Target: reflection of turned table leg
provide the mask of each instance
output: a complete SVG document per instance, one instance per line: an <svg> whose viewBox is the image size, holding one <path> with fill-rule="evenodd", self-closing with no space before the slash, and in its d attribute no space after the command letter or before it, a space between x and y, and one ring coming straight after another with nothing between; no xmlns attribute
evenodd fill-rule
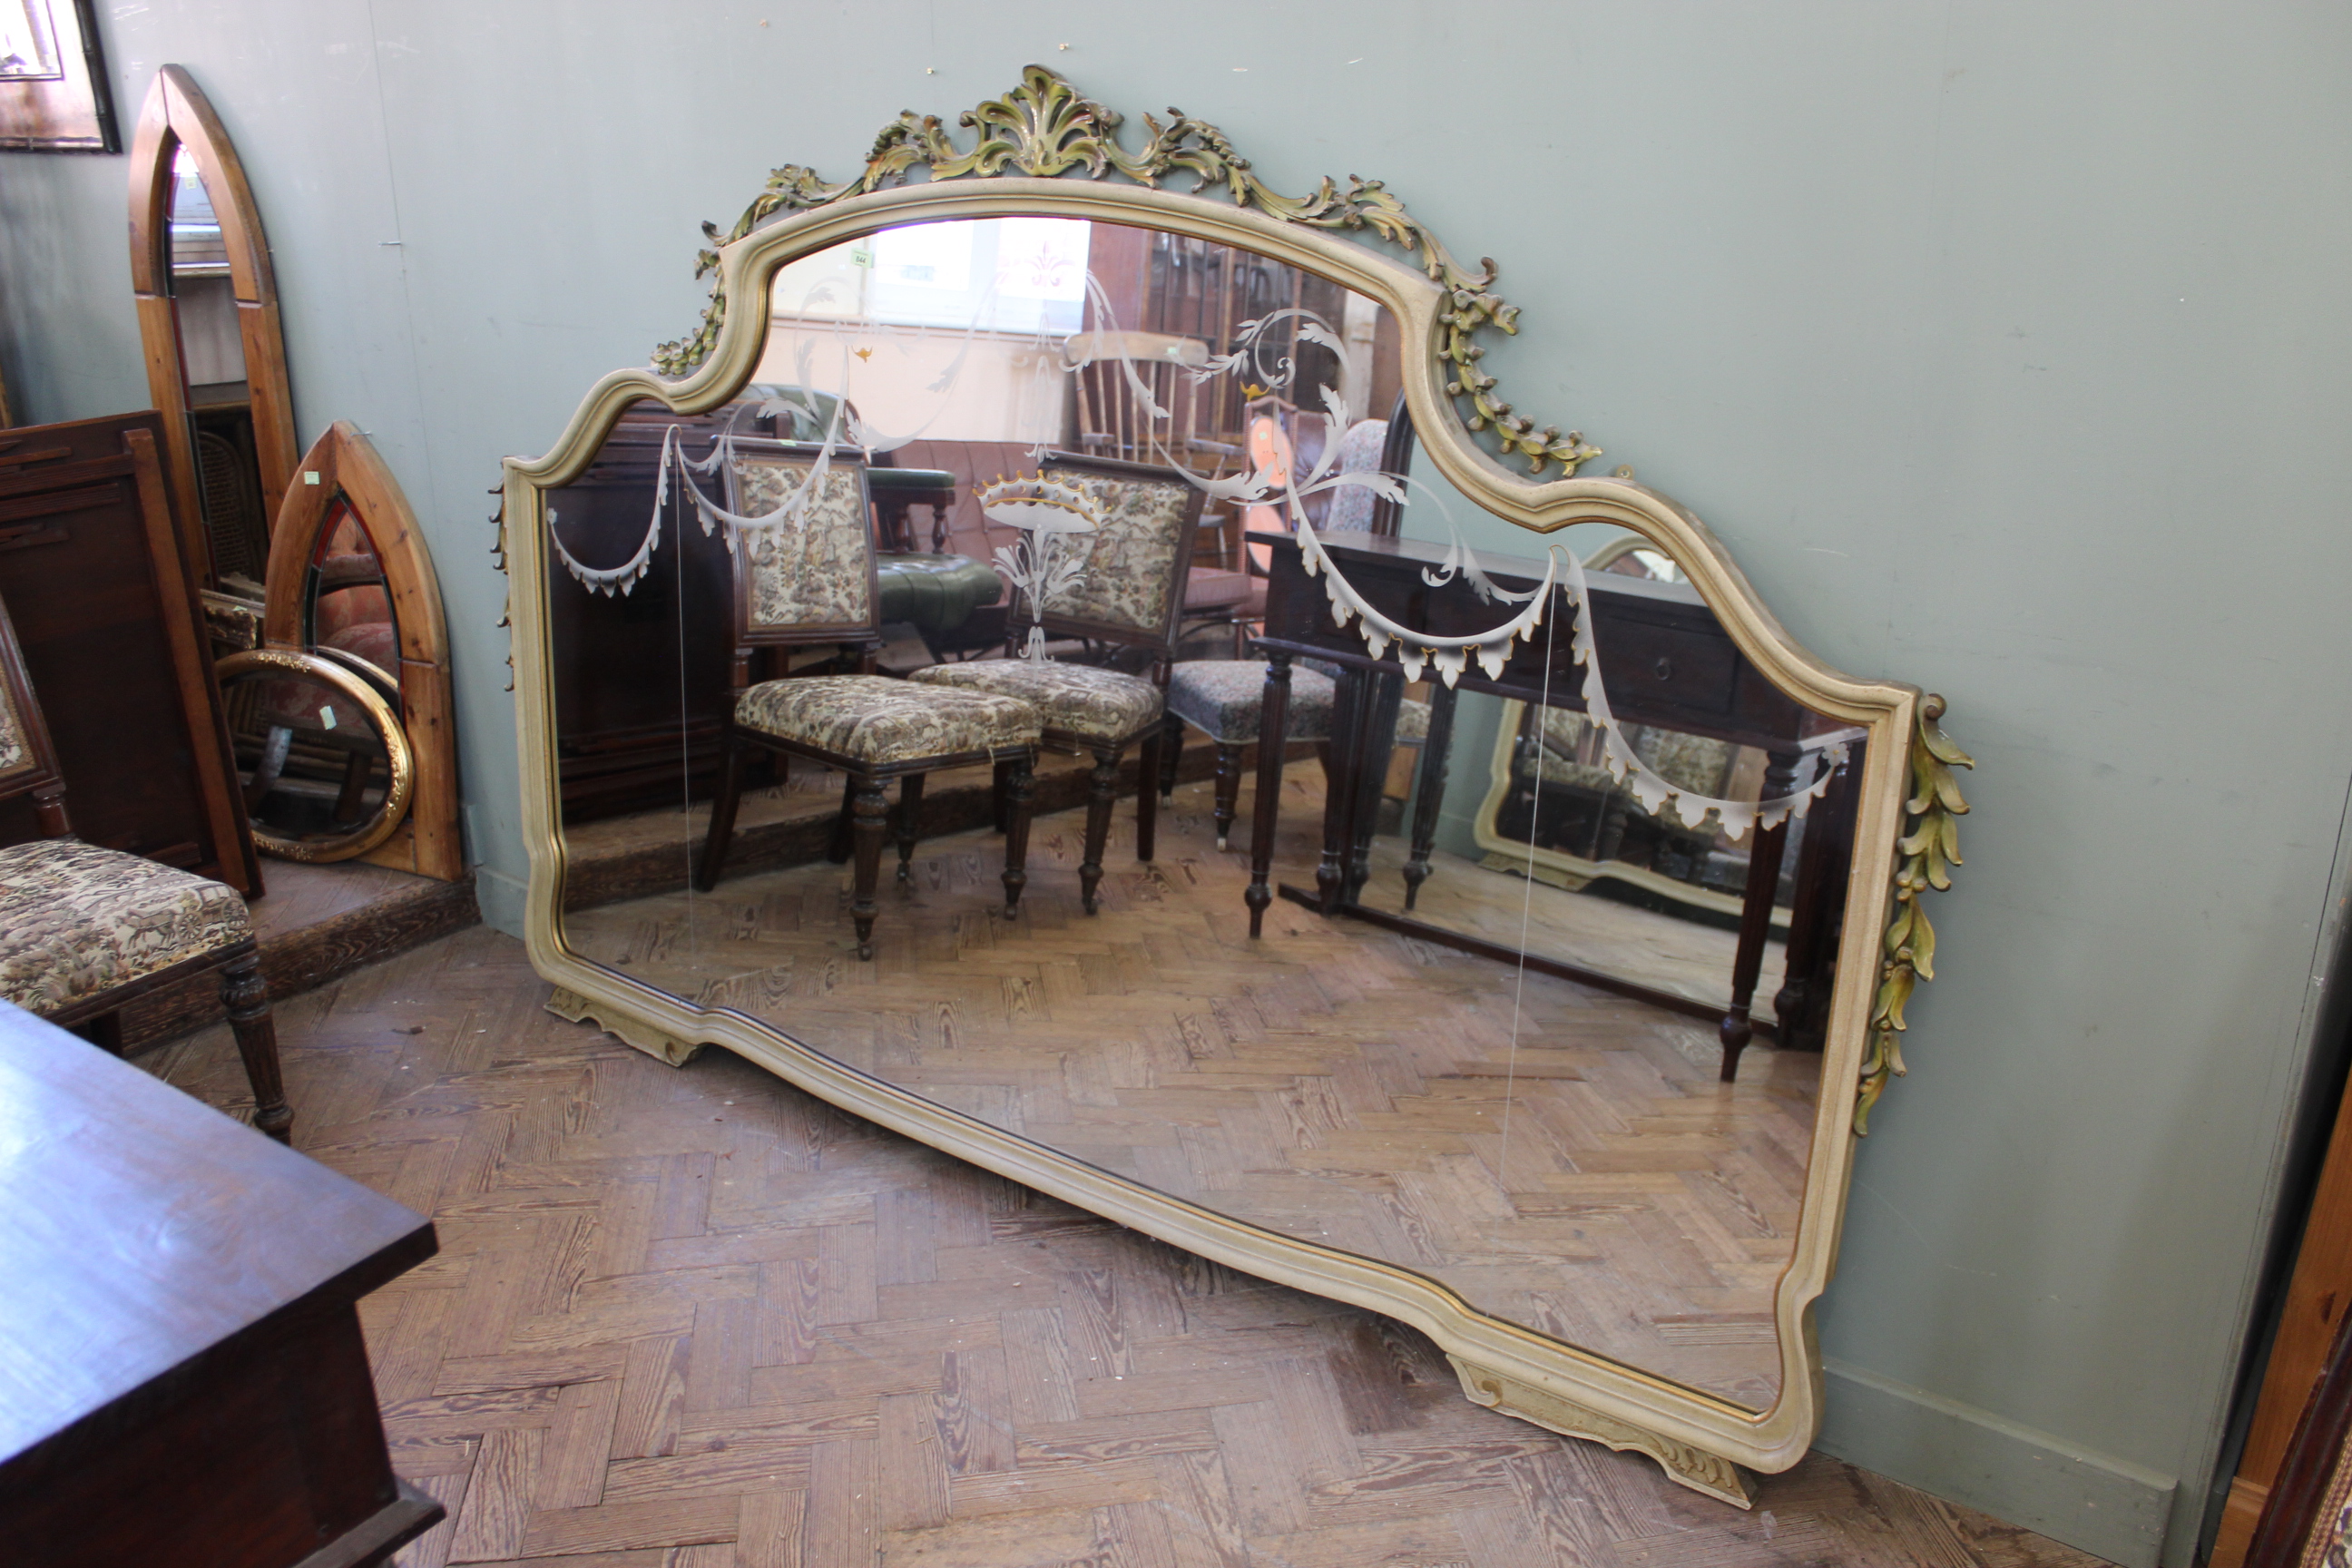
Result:
<svg viewBox="0 0 2352 1568"><path fill-rule="evenodd" d="M1414 810L1409 858L1402 871L1405 887L1404 906L1407 910L1414 909L1420 887L1431 874L1429 863L1448 779L1450 742L1457 692L1441 681L1430 686L1430 719L1414 789Z"/></svg>
<svg viewBox="0 0 2352 1568"><path fill-rule="evenodd" d="M1365 710L1370 682L1362 671L1352 666L1343 666L1335 680L1329 749L1335 764L1327 784L1322 851L1316 873L1319 912L1329 916L1342 900L1351 844L1354 804L1361 762L1361 739L1367 721Z"/></svg>
<svg viewBox="0 0 2352 1568"><path fill-rule="evenodd" d="M1401 672L1392 667L1379 667L1366 673L1355 767L1351 776L1347 859L1341 869L1340 900L1349 904L1357 902L1369 879L1371 844L1377 831L1403 687Z"/></svg>
<svg viewBox="0 0 2352 1568"><path fill-rule="evenodd" d="M1777 890L1788 826L1786 817L1771 828L1751 828L1751 849L1733 970L1731 1002L1718 1027L1724 1052L1719 1078L1727 1083L1736 1079L1738 1058L1754 1034L1750 1008L1759 974ZM1760 789L1763 799L1773 799L1788 794L1791 786L1801 754L1795 752L1772 752Z"/></svg>
<svg viewBox="0 0 2352 1568"><path fill-rule="evenodd" d="M1269 879L1275 841L1286 738L1286 723L1291 672L1289 653L1270 648L1261 714L1258 764L1253 819L1252 879L1244 898L1250 911L1250 937L1261 937L1264 913L1272 900Z"/></svg>

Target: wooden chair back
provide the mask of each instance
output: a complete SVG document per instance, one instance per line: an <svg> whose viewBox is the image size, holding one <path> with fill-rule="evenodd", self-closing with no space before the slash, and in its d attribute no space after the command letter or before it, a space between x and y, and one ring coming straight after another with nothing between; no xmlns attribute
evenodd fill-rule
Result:
<svg viewBox="0 0 2352 1568"><path fill-rule="evenodd" d="M757 531L729 531L734 638L737 650L821 644L868 644L878 640L879 598L865 464L837 449L826 459L819 448L802 444L738 438L724 486L727 509L743 515L767 514L813 481L816 488L801 520Z"/></svg>
<svg viewBox="0 0 2352 1568"><path fill-rule="evenodd" d="M1149 647L1164 662L1171 658L1203 501L1203 493L1181 474L1167 468L1089 457L1050 454L1038 468L1044 478L1077 486L1095 498L1105 518L1093 540L1084 577L1048 606L1041 620L1048 635ZM1025 606L1016 606L1012 618L1015 631L1026 626Z"/></svg>
<svg viewBox="0 0 2352 1568"><path fill-rule="evenodd" d="M1187 373L1208 364L1209 346L1200 339L1144 331L1092 331L1075 334L1064 342L1064 360L1073 372L1076 444L1082 455L1147 464L1173 458L1191 466L1204 453L1219 469L1234 453L1229 446L1200 441L1197 429L1202 404L1202 390ZM1137 398L1135 382L1139 381L1162 414L1155 417Z"/></svg>

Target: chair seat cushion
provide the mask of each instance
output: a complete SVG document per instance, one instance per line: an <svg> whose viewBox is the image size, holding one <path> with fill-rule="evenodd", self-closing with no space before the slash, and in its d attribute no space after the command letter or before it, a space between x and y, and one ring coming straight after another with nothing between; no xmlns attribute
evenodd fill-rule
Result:
<svg viewBox="0 0 2352 1568"><path fill-rule="evenodd" d="M1180 662L1173 667L1167 697L1167 709L1221 744L1246 744L1257 740L1267 665L1255 660ZM1286 729L1289 740L1327 740L1329 735L1335 687L1329 676L1293 665Z"/></svg>
<svg viewBox="0 0 2352 1568"><path fill-rule="evenodd" d="M253 934L246 904L234 889L144 858L69 839L50 839L0 848L0 996L36 1014L50 1014L184 962L239 943Z"/></svg>
<svg viewBox="0 0 2352 1568"><path fill-rule="evenodd" d="M967 753L1009 752L1038 742L1042 727L1035 708L1013 699L862 674L769 680L749 688L739 697L734 718L740 728L834 753L873 767Z"/></svg>
<svg viewBox="0 0 2352 1568"><path fill-rule="evenodd" d="M1017 699L1034 707L1045 730L1068 735L1082 742L1108 745L1123 743L1147 731L1160 721L1163 710L1160 692L1152 681L1111 669L1045 660L989 659L928 667L914 672L909 679L945 689L986 692Z"/></svg>

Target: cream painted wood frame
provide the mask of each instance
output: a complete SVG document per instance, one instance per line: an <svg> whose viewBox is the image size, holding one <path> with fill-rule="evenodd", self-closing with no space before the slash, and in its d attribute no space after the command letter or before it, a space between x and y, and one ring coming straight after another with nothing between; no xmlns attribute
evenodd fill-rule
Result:
<svg viewBox="0 0 2352 1568"><path fill-rule="evenodd" d="M1394 1317L1432 1336L1452 1358L1469 1398L1559 1432L1649 1454L1683 1483L1744 1508L1751 1494L1738 1467L1777 1473L1802 1457L1820 1426L1823 1379L1811 1307L1832 1276L1851 1176L1854 1109L1895 868L1920 689L1905 684L1855 679L1829 668L1790 637L1707 527L1672 500L1628 479L1576 478L1539 481L1517 477L1475 445L1448 400L1435 354L1446 294L1418 270L1359 245L1202 196L1101 181L1010 176L916 184L851 196L759 226L719 252L720 282L732 304L709 358L676 381L646 367L614 371L595 383L547 456L505 462L504 498L525 833L531 862L525 937L536 970L559 988L549 1005L680 1066L705 1044L719 1044L837 1106L1003 1176L1244 1272ZM1451 484L1499 515L1538 533L1594 521L1634 531L1674 555L1748 658L1796 700L1867 731L1853 862L1807 1177L1792 1257L1775 1293L1781 1393L1759 1413L1480 1312L1445 1286L1413 1270L1274 1233L1162 1194L857 1071L743 1013L697 1005L581 957L566 942L562 913L567 864L560 816L546 595L551 584L545 495L583 471L629 402L651 397L685 415L717 407L749 383L766 339L768 285L777 267L793 258L892 226L1020 215L1045 215L1166 230L1258 251L1357 289L1396 313L1403 342L1425 348L1405 361L1405 388L1423 450Z"/></svg>

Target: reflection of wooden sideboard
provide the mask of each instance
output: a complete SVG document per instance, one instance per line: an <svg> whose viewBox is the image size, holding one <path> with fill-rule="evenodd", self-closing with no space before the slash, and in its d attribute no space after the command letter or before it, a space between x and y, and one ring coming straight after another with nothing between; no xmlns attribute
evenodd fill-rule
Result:
<svg viewBox="0 0 2352 1568"><path fill-rule="evenodd" d="M1834 738L1857 742L1830 795L1849 794L1861 772L1859 737L1787 698L1741 654L1718 619L1689 587L1601 574L1587 581L1610 704L1616 719L1758 747L1770 757L1763 795L1785 793L1808 752ZM1326 797L1324 847L1314 892L1286 887L1283 895L1324 911L1358 917L1445 946L1511 962L1518 955L1448 928L1362 905L1383 769L1391 750L1403 676L1393 658L1371 658L1355 625L1336 625L1323 582L1307 574L1297 539L1268 537L1268 602L1262 646L1276 668L1302 656L1341 667L1330 741L1337 787ZM1322 539L1328 555L1362 596L1391 619L1436 637L1467 636L1496 626L1517 606L1485 603L1464 579L1433 585L1423 575L1445 562L1446 547L1414 539L1349 535ZM1833 963L1852 846L1851 800L1820 802L1822 819L1805 834L1790 931L1788 980L1776 1000L1777 1014L1818 1026ZM1787 832L1786 824L1754 834L1727 1011L1590 968L1565 955L1529 953L1529 966L1720 1023L1727 1079L1752 1028L1748 1015L1768 934ZM1582 670L1572 662L1570 617L1563 612L1516 645L1498 679L1473 662L1457 687L1582 712ZM1261 740L1253 850L1253 931L1266 903L1286 716L1270 679ZM1412 857L1425 866L1442 795L1455 690L1438 684L1432 690L1433 710L1413 822ZM1479 566L1502 590L1525 593L1542 581L1543 563L1478 552Z"/></svg>
<svg viewBox="0 0 2352 1568"><path fill-rule="evenodd" d="M548 616L562 797L567 822L679 802L684 789L706 799L715 780L729 686L729 573L724 535L706 532L673 490L650 569L628 594L597 595L557 567L550 579ZM686 427L691 457L701 458L719 422L714 414L683 419L657 409L625 416L585 473L548 497L556 530L573 556L593 567L618 566L639 546L651 519L664 431L673 423Z"/></svg>
<svg viewBox="0 0 2352 1568"><path fill-rule="evenodd" d="M12 1152L0 1174L0 1500L7 1561L52 1568L106 1568L127 1563L257 1568L374 1564L442 1517L441 1506L393 1475L355 1303L431 1255L437 1245L430 1222L19 1009L0 1004L0 1144Z"/></svg>

